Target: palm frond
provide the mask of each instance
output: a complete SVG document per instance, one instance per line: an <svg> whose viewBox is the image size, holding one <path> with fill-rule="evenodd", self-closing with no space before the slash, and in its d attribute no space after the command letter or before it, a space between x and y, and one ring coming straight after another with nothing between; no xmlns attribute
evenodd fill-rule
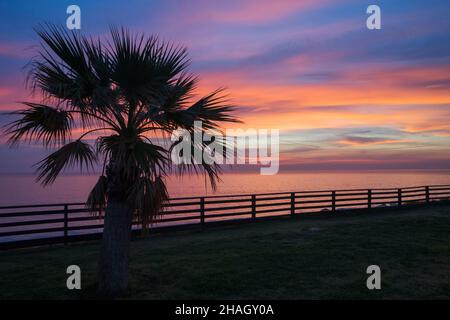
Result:
<svg viewBox="0 0 450 320"><path fill-rule="evenodd" d="M155 108L152 114L148 114L151 118L152 122L156 123L161 126L168 126L174 128L182 128L192 131L194 128L195 121L202 121L203 129L219 130L221 124L226 122L231 123L240 123L241 121L233 115L235 107L228 102L227 98L223 94L223 89L217 90L193 103L190 107L183 108L186 101L182 100L183 104L180 104L180 99L184 98L184 91L178 91L176 86L173 91L168 94L160 108Z"/></svg>
<svg viewBox="0 0 450 320"><path fill-rule="evenodd" d="M111 86L110 73L110 61L100 41L89 40L75 32L71 32L50 24L36 30L43 41L43 46L38 57L33 59L27 81L32 83L33 88L40 88L44 95L53 98L74 110L79 111L84 125L94 124L98 123L98 117L91 117L92 113L99 112L106 117L107 108L116 101L117 95Z"/></svg>
<svg viewBox="0 0 450 320"><path fill-rule="evenodd" d="M192 121L202 121L202 125L204 129L213 129L217 130L220 126L220 123L226 122L231 123L240 123L241 121L231 114L235 111L235 106L229 104L225 95L223 95L224 89L219 89L200 99L184 112L194 120ZM188 124L192 126L193 122Z"/></svg>
<svg viewBox="0 0 450 320"><path fill-rule="evenodd" d="M53 54L50 54L50 51L46 50L45 56L50 60L56 62L55 55L63 62L63 64L59 63L69 74L83 77L87 79L93 75L87 57L85 53L83 36L76 32L68 32L65 28L56 26L51 24L48 24L43 27L37 28L35 29L38 35L44 42L46 44Z"/></svg>
<svg viewBox="0 0 450 320"><path fill-rule="evenodd" d="M169 195L163 179L158 176L154 180L144 177L139 178L133 186L129 195L128 200L132 207L134 208L137 220L140 222L144 230L150 225L154 223L157 218L161 215L163 209L163 205L169 201Z"/></svg>
<svg viewBox="0 0 450 320"><path fill-rule="evenodd" d="M127 29L112 28L111 33L113 41L110 51L111 53L112 79L120 88L129 101L135 104L139 102L146 104L150 104L155 102L164 88L169 84L176 81L175 78L185 70L189 63L187 57L185 48L176 47L160 41L155 37L145 37L142 35L131 35Z"/></svg>
<svg viewBox="0 0 450 320"><path fill-rule="evenodd" d="M25 102L24 104L30 108L13 112L14 115L20 116L20 118L7 126L6 132L11 135L8 142L11 144L15 144L24 139L41 141L46 145L64 143L71 133L71 128L73 119L70 113L66 111L42 104L30 103Z"/></svg>
<svg viewBox="0 0 450 320"><path fill-rule="evenodd" d="M130 139L120 135L109 135L111 136L100 137L96 142L98 153L110 154L114 159L116 166L120 167L126 177L129 178L138 177L145 174L148 177L153 177L156 175L165 175L167 163L168 161L167 150L160 146L154 144L147 140L147 142L140 138L134 139Z"/></svg>
<svg viewBox="0 0 450 320"><path fill-rule="evenodd" d="M220 138L218 135L213 141L203 141L203 139L199 142L194 139L194 132L191 131L189 141L188 139L190 150L190 158L185 161L174 166L168 167L170 168L170 172L181 175L190 174L200 174L202 173L208 176L212 189L216 191L217 184L220 180L220 174L222 170L221 165L223 163L217 163L210 155L206 160L204 152L209 146L213 142L222 150L220 155L224 161L229 154L229 148L227 141L224 137ZM180 143L187 142L184 140L179 140L172 143L169 149L169 153L172 153L173 149ZM200 163L196 163L195 154L202 154L202 158ZM201 135L207 134L202 130ZM186 158L186 155L182 156Z"/></svg>
<svg viewBox="0 0 450 320"><path fill-rule="evenodd" d="M83 100L89 97L91 92L89 83L95 78L84 50L83 40L81 36L75 32L70 32L61 27L60 28L50 24L35 30L43 42L42 49L39 56L32 61L32 68L30 71L28 79L32 81L34 87L40 87L43 93L54 97L58 99L70 100L78 104L83 104Z"/></svg>
<svg viewBox="0 0 450 320"><path fill-rule="evenodd" d="M93 165L96 160L96 156L92 147L88 144L80 140L76 140L65 145L38 163L38 176L37 180L41 182L44 186L53 183L61 171L65 168L79 165L82 170L83 166L87 168Z"/></svg>
<svg viewBox="0 0 450 320"><path fill-rule="evenodd" d="M86 202L86 207L90 209L91 211L95 212L99 212L99 215L102 216L106 206L107 196L107 179L104 175L100 176L95 185L89 194L88 198Z"/></svg>
<svg viewBox="0 0 450 320"><path fill-rule="evenodd" d="M186 74L182 74L176 81L174 84L168 85L163 88L160 93L155 104L149 105L147 109L140 116L140 123L148 124L149 123L154 123L162 127L167 127L173 130L179 127L184 127L186 126L185 122L192 120L190 116L187 120L186 114L182 111L187 108L187 104L193 97L193 92L196 86L198 79L192 75Z"/></svg>

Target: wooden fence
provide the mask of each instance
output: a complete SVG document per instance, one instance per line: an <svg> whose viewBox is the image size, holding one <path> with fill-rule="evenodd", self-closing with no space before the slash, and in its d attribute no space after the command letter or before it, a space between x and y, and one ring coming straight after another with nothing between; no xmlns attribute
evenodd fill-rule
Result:
<svg viewBox="0 0 450 320"><path fill-rule="evenodd" d="M422 204L439 201L450 201L450 184L402 188L331 190L289 192L279 193L250 194L197 197L172 198L164 208L162 216L151 228L162 228L180 225L206 224L214 221L233 220L244 220L287 215L295 215L307 213L322 212L336 213L343 210L399 207L414 204ZM49 204L10 206L0 207L0 249L29 246L44 244L65 243L78 240L100 238L103 225L103 219L86 209L83 203L66 203L62 204ZM139 228L137 223L134 228Z"/></svg>

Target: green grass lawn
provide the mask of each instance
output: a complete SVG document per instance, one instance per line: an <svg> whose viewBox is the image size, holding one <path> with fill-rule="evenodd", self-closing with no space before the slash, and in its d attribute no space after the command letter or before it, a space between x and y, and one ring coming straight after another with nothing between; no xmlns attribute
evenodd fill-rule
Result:
<svg viewBox="0 0 450 320"><path fill-rule="evenodd" d="M382 213L353 216L335 216L324 219L292 219L237 225L209 227L203 230L173 231L153 235L145 239L136 240L132 243L131 264L131 284L128 298L163 299L325 299L432 298L450 299L450 206L439 206L426 209L420 208L388 213ZM0 252L0 299L95 298L95 277L98 242L65 246L46 247ZM366 287L366 267L373 264L380 265L382 272L382 290L369 291ZM66 266L76 264L82 268L82 290L66 290Z"/></svg>

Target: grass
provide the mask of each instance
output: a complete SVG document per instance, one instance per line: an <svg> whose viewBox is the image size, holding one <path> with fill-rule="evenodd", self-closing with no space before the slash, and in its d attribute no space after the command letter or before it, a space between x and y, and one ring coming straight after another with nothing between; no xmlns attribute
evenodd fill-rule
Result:
<svg viewBox="0 0 450 320"><path fill-rule="evenodd" d="M203 230L176 231L157 234L133 242L131 256L131 281L129 295L125 298L136 299L377 299L383 298L404 299L450 299L450 206L411 209L396 212L334 217L323 219L292 219L207 228ZM0 253L0 299L84 299L95 298L95 277L98 242L65 246L45 247L4 252ZM66 290L66 267L72 264L78 264L82 270L82 290ZM367 290L366 285L366 267L373 264L380 265L382 273L382 290Z"/></svg>

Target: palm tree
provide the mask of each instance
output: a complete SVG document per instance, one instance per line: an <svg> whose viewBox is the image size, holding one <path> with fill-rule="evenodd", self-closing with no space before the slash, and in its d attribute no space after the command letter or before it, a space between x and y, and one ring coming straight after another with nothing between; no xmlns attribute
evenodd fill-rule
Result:
<svg viewBox="0 0 450 320"><path fill-rule="evenodd" d="M171 163L169 155L176 142L170 142L167 138L174 129L181 128L193 134L195 130L194 121L203 121L203 130L210 129L220 130L220 123L239 121L231 114L234 108L228 104L221 89L196 100L195 91L198 79L186 71L189 63L185 49L162 41L153 36L133 35L124 28L111 28L111 40L103 42L99 39L89 38L49 24L36 30L42 41L42 47L38 55L31 61L28 79L32 89L42 92L42 103L25 102L26 108L14 113L20 117L7 127L11 146L23 140L38 142L57 150L37 164L38 179L43 185L51 184L64 169L74 166L89 167L100 161L102 173L89 195L86 204L94 212L104 212L104 228L99 263L98 288L102 294L111 295L122 294L127 288L130 239L133 221L138 221L145 227L155 221L168 197L165 180L169 173L202 172L208 175L214 189L221 168L216 164L198 163L194 165L183 164L175 166ZM206 147L205 143L191 142L192 149Z"/></svg>

